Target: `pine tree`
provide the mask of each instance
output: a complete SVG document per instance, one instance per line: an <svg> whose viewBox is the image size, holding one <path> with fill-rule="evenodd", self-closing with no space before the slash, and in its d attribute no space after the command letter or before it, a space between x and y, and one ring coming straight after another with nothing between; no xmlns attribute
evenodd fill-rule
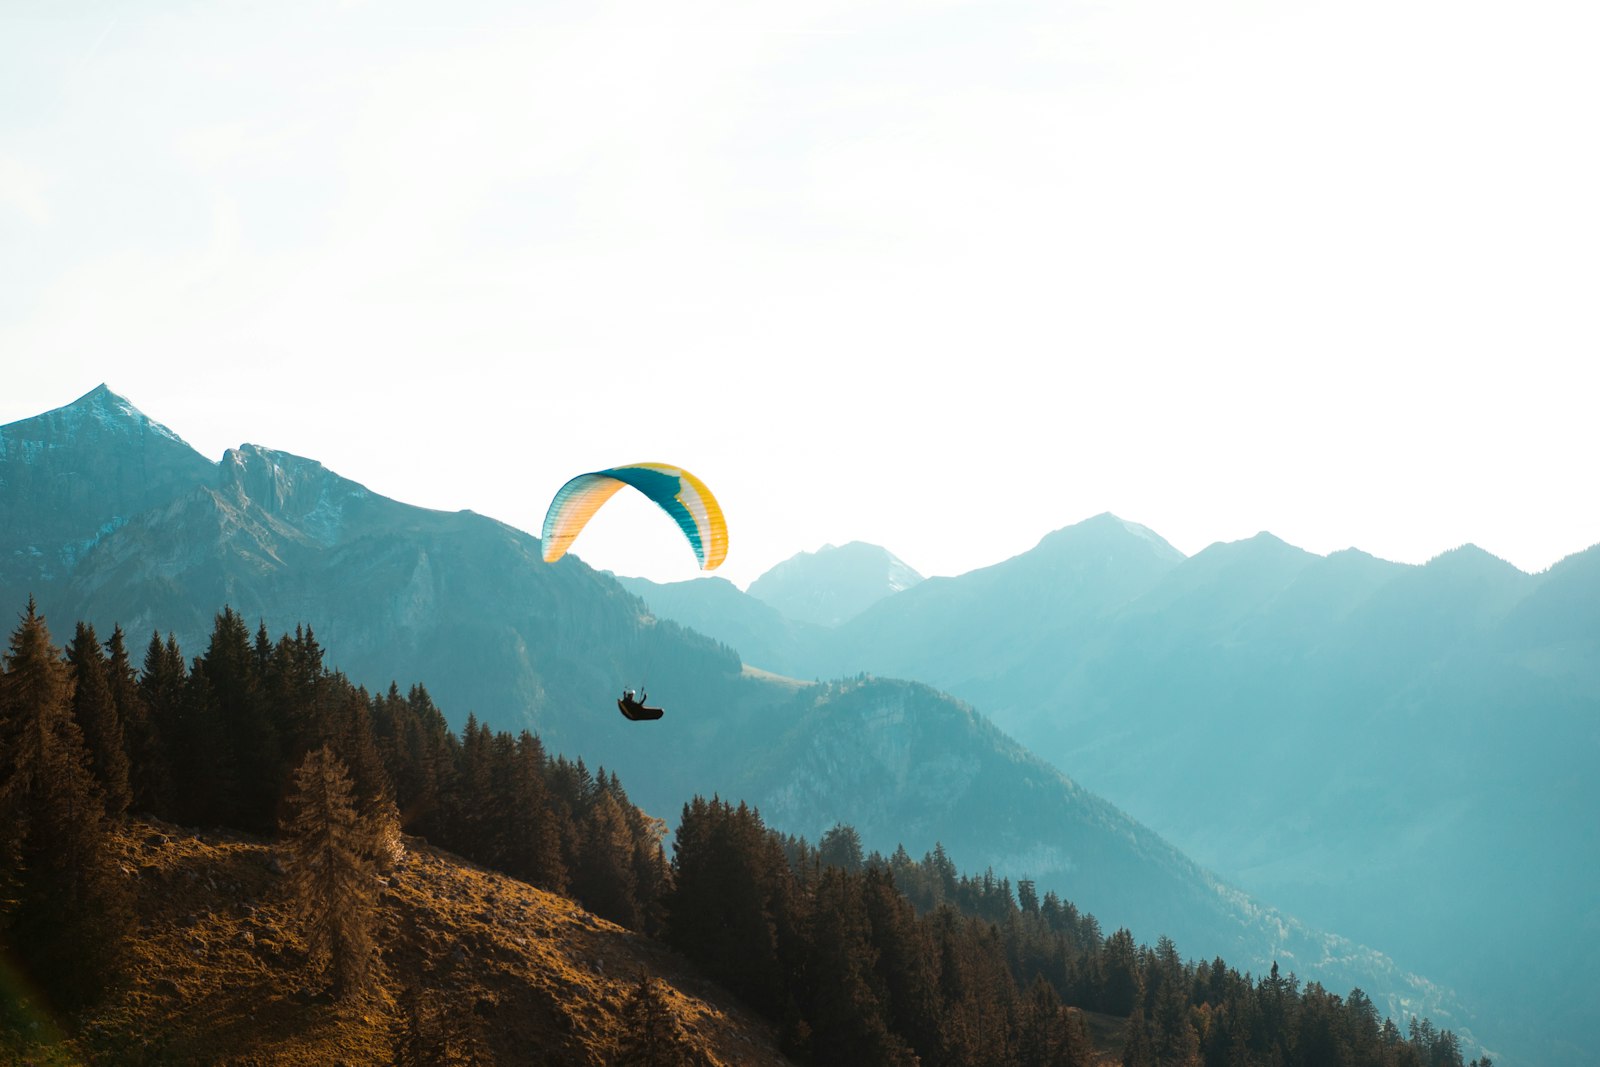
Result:
<svg viewBox="0 0 1600 1067"><path fill-rule="evenodd" d="M572 878L573 891L586 907L598 914L628 928L637 929L642 921L633 866L633 843L622 809L609 794L601 794L594 803L580 832L580 860Z"/></svg>
<svg viewBox="0 0 1600 1067"><path fill-rule="evenodd" d="M1081 1020L1067 1011L1055 989L1040 975L1035 978L1023 1007L1017 1049L1017 1067L1079 1067L1093 1062L1092 1050Z"/></svg>
<svg viewBox="0 0 1600 1067"><path fill-rule="evenodd" d="M674 843L673 886L665 898L668 941L699 961L716 978L735 987L758 1009L780 1014L785 1001L785 949L788 933L795 925L789 890L792 879L777 839L766 831L758 813L741 803L736 809L715 797L709 802L698 796L686 805Z"/></svg>
<svg viewBox="0 0 1600 1067"><path fill-rule="evenodd" d="M195 681L204 685L205 698L218 732L219 757L225 769L213 798L216 808L212 817L220 823L264 832L273 826L282 766L282 741L267 711L250 634L242 617L228 606L217 616L206 653L195 661Z"/></svg>
<svg viewBox="0 0 1600 1067"><path fill-rule="evenodd" d="M308 629L297 626L293 636L284 633L265 655L262 648L265 630L258 631L254 656L256 671L274 730L279 737L283 751L295 765L310 751L326 741L319 698L325 697L326 683L322 651Z"/></svg>
<svg viewBox="0 0 1600 1067"><path fill-rule="evenodd" d="M134 810L153 813L170 807L171 785L168 761L149 709L139 691L137 672L132 664L122 628L117 625L106 645L106 678L118 716L122 724L129 762L131 806Z"/></svg>
<svg viewBox="0 0 1600 1067"><path fill-rule="evenodd" d="M72 710L74 719L82 732L91 757L91 766L104 797L106 814L113 819L121 819L131 804L130 771L123 726L111 688L99 641L92 626L79 621L66 655L73 684Z"/></svg>
<svg viewBox="0 0 1600 1067"><path fill-rule="evenodd" d="M1164 1067L1200 1067L1199 1041L1189 1017L1190 986L1187 972L1170 937L1162 936L1158 942L1152 974L1154 989L1150 1007L1154 1036L1155 1060Z"/></svg>
<svg viewBox="0 0 1600 1067"><path fill-rule="evenodd" d="M478 1064L492 1061L479 1033L480 1023L467 1007L456 999L409 984L397 998L398 1017L391 1029L393 1067L439 1067L452 1064Z"/></svg>
<svg viewBox="0 0 1600 1067"><path fill-rule="evenodd" d="M1099 1009L1109 1015L1130 1016L1135 1006L1143 1002L1143 985L1136 948L1131 932L1123 927L1107 938L1099 959L1101 972Z"/></svg>
<svg viewBox="0 0 1600 1067"><path fill-rule="evenodd" d="M1040 903L1035 882L1031 879L1023 878L1018 881L1017 892L1020 909L1026 914L1037 915L1040 909Z"/></svg>
<svg viewBox="0 0 1600 1067"><path fill-rule="evenodd" d="M462 731L456 777L457 781L447 846L480 862L490 862L500 812L492 792L492 734L488 727L479 723L474 713L469 712Z"/></svg>
<svg viewBox="0 0 1600 1067"><path fill-rule="evenodd" d="M361 816L369 820L399 822L391 779L377 744L369 711L370 700L364 690L353 687L343 675L334 674L326 677L323 688L332 694L332 708L324 741L331 743L336 755L351 776L354 800Z"/></svg>
<svg viewBox="0 0 1600 1067"><path fill-rule="evenodd" d="M127 890L111 869L105 825L105 802L91 770L89 753L71 711L71 683L66 665L51 642L45 622L30 597L25 616L12 637L0 676L0 944L9 943L48 995L62 1007L74 1006L91 1000L114 974L132 919Z"/></svg>
<svg viewBox="0 0 1600 1067"><path fill-rule="evenodd" d="M811 1051L819 1062L893 1065L914 1063L916 1059L902 1037L890 1031L886 989L877 968L880 954L872 942L872 928L864 897L862 879L835 866L823 869L812 914L812 954L808 974L814 985L812 1010L808 1017L812 1027Z"/></svg>
<svg viewBox="0 0 1600 1067"><path fill-rule="evenodd" d="M1353 988L1346 999L1344 1017L1344 1038L1357 1062L1379 1062L1380 1025L1377 1008L1367 994L1359 988Z"/></svg>
<svg viewBox="0 0 1600 1067"><path fill-rule="evenodd" d="M1121 1059L1122 1067L1164 1067L1157 1058L1155 1047L1156 1035L1140 1001L1135 1007L1127 1023Z"/></svg>
<svg viewBox="0 0 1600 1067"><path fill-rule="evenodd" d="M508 770L511 801L505 815L509 825L508 871L517 877L553 892L563 892L567 886L568 874L563 861L559 826L544 777L546 762L543 746L537 738L524 730L518 737Z"/></svg>
<svg viewBox="0 0 1600 1067"><path fill-rule="evenodd" d="M1257 999L1260 1012L1260 1030L1265 1038L1269 1057L1274 1056L1287 1061L1298 1039L1298 980L1292 972L1286 976L1281 974L1278 963L1274 960L1268 977L1260 980Z"/></svg>
<svg viewBox="0 0 1600 1067"><path fill-rule="evenodd" d="M923 1062L932 1062L938 1051L939 1006L932 944L925 926L918 921L912 903L897 889L894 875L887 869L868 869L863 876L862 897L871 930L870 941L877 951L876 970L880 980L891 1030L905 1039ZM910 859L902 849L897 855Z"/></svg>
<svg viewBox="0 0 1600 1067"><path fill-rule="evenodd" d="M376 858L383 844L377 827L357 813L349 775L329 745L309 753L295 773L281 845L288 890L306 921L306 938L315 969L330 972L334 995L342 1000L358 995L367 988L375 972Z"/></svg>
<svg viewBox="0 0 1600 1067"><path fill-rule="evenodd" d="M191 676L175 637L169 633L164 643L154 632L145 655L138 690L150 713L157 735L162 739L171 781L171 794L167 809L156 814L188 825L219 825L228 817L223 799L230 773L229 753L223 742L204 676Z"/></svg>
<svg viewBox="0 0 1600 1067"><path fill-rule="evenodd" d="M619 1067L684 1067L697 1062L677 1017L670 1011L655 979L643 971L623 1011L623 1020L627 1028L614 1062Z"/></svg>
<svg viewBox="0 0 1600 1067"><path fill-rule="evenodd" d="M818 844L819 857L823 866L839 868L853 874L861 872L863 865L863 852L860 837L854 827L839 823L824 833Z"/></svg>
<svg viewBox="0 0 1600 1067"><path fill-rule="evenodd" d="M951 905L944 905L932 917L938 956L939 990L942 1003L940 1031L941 1063L972 1065L1009 1062L1015 982L1009 974L998 932L991 924L959 915Z"/></svg>

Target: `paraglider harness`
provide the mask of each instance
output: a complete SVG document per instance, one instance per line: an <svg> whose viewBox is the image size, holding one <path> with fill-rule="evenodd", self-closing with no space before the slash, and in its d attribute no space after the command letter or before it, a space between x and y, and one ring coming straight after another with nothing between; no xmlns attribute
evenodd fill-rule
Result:
<svg viewBox="0 0 1600 1067"><path fill-rule="evenodd" d="M647 698L646 693L641 689L636 700L633 689L624 689L622 697L618 701L618 706L623 716L632 721L651 721L660 719L663 715L663 709L656 707L648 707L643 703Z"/></svg>

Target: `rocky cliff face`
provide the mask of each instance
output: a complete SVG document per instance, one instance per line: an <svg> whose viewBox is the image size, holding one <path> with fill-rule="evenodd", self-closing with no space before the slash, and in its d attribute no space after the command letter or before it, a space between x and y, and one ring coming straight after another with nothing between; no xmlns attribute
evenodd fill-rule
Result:
<svg viewBox="0 0 1600 1067"><path fill-rule="evenodd" d="M247 444L226 452L220 465L222 490L234 500L251 502L267 515L326 547L338 542L348 512L359 513L373 498L364 486L335 475L315 461Z"/></svg>

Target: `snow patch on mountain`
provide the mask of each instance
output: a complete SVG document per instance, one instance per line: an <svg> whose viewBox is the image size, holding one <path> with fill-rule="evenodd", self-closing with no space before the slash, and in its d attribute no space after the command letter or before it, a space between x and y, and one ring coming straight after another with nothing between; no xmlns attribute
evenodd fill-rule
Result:
<svg viewBox="0 0 1600 1067"><path fill-rule="evenodd" d="M128 523L128 518L123 516L113 516L87 537L62 545L58 555L65 570L70 572L82 558L107 536Z"/></svg>
<svg viewBox="0 0 1600 1067"><path fill-rule="evenodd" d="M90 421L108 433L116 435L150 432L187 446L181 437L165 425L150 418L124 397L112 391L106 384L102 383L93 390L56 413L69 437L76 437L80 424Z"/></svg>

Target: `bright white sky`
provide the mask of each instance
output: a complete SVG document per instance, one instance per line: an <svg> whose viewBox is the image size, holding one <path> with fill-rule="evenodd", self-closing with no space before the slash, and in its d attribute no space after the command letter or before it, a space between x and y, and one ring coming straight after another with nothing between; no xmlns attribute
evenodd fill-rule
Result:
<svg viewBox="0 0 1600 1067"><path fill-rule="evenodd" d="M1470 540L1530 571L1600 541L1598 362L1600 355L1600 9L1588 2L1437 0L1063 0L554 3L5 2L0 22L0 424L68 403L103 380L213 459L245 440L311 457L381 493L428 507L477 510L537 533L547 501L570 474L642 459L682 463L713 486L729 515L733 549L721 573L741 586L793 553L860 538L886 546L924 574L956 574L1024 552L1048 532L1106 510L1150 526L1187 553L1265 529L1317 553L1352 546L1413 563ZM592 565L667 581L695 575L692 556L662 515L624 493L588 529L575 551Z"/></svg>

